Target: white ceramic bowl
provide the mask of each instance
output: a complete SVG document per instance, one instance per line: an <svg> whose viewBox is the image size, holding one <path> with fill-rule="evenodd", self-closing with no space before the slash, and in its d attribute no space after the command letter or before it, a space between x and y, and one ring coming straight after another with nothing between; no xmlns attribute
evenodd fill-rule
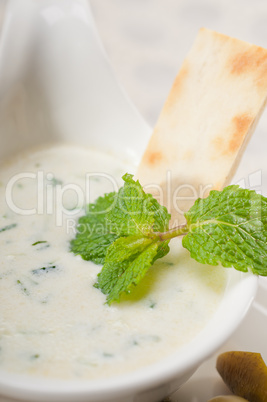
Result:
<svg viewBox="0 0 267 402"><path fill-rule="evenodd" d="M0 133L1 137L0 158L4 158L15 152L50 141L71 141L83 145L88 145L126 155L133 163L137 164L146 146L151 130L131 104L115 79L103 50L93 23L88 3L84 0L9 0L6 5L1 31L0 52ZM192 374L200 364L218 349L231 335L245 316L257 289L257 277L232 270L222 302L216 313L203 331L177 353L153 365L127 375L99 381L67 381L35 379L0 372L0 394L27 401L87 401L146 402L159 401L182 385Z"/></svg>

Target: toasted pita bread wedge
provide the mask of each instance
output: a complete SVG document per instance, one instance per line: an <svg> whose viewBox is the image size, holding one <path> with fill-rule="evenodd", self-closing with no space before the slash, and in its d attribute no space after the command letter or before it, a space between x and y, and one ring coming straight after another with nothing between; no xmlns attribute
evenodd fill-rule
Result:
<svg viewBox="0 0 267 402"><path fill-rule="evenodd" d="M196 198L207 196L211 189L221 189L230 182L246 146L253 132L266 103L267 95L267 50L263 48L202 28L199 32L191 50L185 59L172 87L140 164L136 175L147 192L150 192L174 214L175 224L183 222L177 221L178 215L188 210Z"/></svg>

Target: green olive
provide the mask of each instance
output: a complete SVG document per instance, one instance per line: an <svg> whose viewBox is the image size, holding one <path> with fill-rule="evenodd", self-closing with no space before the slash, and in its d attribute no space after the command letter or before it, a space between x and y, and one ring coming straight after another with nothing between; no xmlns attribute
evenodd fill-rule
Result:
<svg viewBox="0 0 267 402"><path fill-rule="evenodd" d="M241 351L234 351L230 352L226 352L218 356L216 367L218 371L225 383L234 394L244 398L251 402L267 402L267 368L265 363L262 358L260 353L247 352Z"/></svg>

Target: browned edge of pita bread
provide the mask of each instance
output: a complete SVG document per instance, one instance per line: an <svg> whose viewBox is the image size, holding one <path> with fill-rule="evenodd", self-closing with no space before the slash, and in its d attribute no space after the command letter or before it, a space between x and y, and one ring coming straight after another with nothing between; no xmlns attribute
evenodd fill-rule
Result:
<svg viewBox="0 0 267 402"><path fill-rule="evenodd" d="M231 181L245 149L266 104L267 96L267 50L262 48L210 30L201 28L191 49L184 61L164 105L138 169L136 176L147 191L153 194L176 217L175 224L180 223L176 220L191 206L196 198L206 196L212 188L220 190Z"/></svg>

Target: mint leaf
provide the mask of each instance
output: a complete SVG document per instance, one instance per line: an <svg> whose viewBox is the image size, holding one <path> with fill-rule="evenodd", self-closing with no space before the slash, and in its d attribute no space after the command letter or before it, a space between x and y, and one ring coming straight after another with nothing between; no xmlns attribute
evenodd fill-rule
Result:
<svg viewBox="0 0 267 402"><path fill-rule="evenodd" d="M216 265L220 263L225 267L232 267L243 272L252 271L253 273L266 276L267 274L267 199L254 191L243 189L236 185L232 185L225 188L222 192L216 191L211 191L210 195L205 199L198 199L193 206L185 215L189 232L183 239L182 245L190 251L191 257L200 262L206 264Z"/></svg>
<svg viewBox="0 0 267 402"><path fill-rule="evenodd" d="M113 192L98 198L95 203L89 204L87 208L87 214L79 219L77 229L76 237L71 242L71 250L75 255L79 254L83 259L92 261L97 264L103 264L108 247L119 237L116 234L111 232L108 221L106 219L106 215L113 207L115 200L116 193Z"/></svg>
<svg viewBox="0 0 267 402"><path fill-rule="evenodd" d="M108 247L117 239L122 236L137 235L146 235L150 234L155 230L167 230L170 217L166 208L160 205L151 195L144 192L139 182L134 181L131 174L126 174L122 177L125 183L118 193L112 192L98 198L95 203L88 204L86 215L80 218L78 222L76 238L71 241L71 250L74 254L79 255L86 260L90 260L97 264L103 264L104 262ZM164 255L168 250L165 245L161 245L158 249L159 256Z"/></svg>
<svg viewBox="0 0 267 402"><path fill-rule="evenodd" d="M241 188L234 185L226 187L223 191L211 191L209 196L204 199L198 199L190 210L185 215L187 224L168 230L170 215L165 207L161 206L150 194L146 194L138 181L134 181L132 175L127 174L123 175L124 185L117 193L110 193L98 198L95 203L89 204L87 214L79 220L78 231L76 237L71 243L71 250L76 254L80 254L82 258L103 264L103 268L98 275L98 282L94 285L106 295L108 304L119 300L122 293L129 293L133 287L139 283L153 263L164 256L169 252L169 241L173 238L184 234L182 245L189 250L191 257L201 263L215 265L220 263L225 267L232 267L244 272L251 271L256 274L267 276L267 199L253 191Z"/></svg>
<svg viewBox="0 0 267 402"><path fill-rule="evenodd" d="M124 185L117 193L110 193L98 198L95 203L89 204L86 215L79 219L76 238L71 241L71 251L82 256L83 259L104 265L98 277L98 282L95 286L107 295L107 303L118 301L121 294L130 292L131 288L139 282L156 259L161 258L169 252L168 240L162 242L158 237L157 232L167 230L170 218L166 208L160 205L151 195L144 192L139 182L133 180L133 176L129 174L123 175Z"/></svg>
<svg viewBox="0 0 267 402"><path fill-rule="evenodd" d="M145 193L138 181L133 181L133 175L127 174L123 175L124 186L119 189L114 206L107 215L107 219L109 222L111 231L120 236L139 235L147 235L154 231L167 231L170 218L170 214L168 214L167 209L159 204L155 198L150 194Z"/></svg>
<svg viewBox="0 0 267 402"><path fill-rule="evenodd" d="M143 236L133 235L123 238L124 237L118 239L112 244L108 250L103 268L98 276L98 282L95 286L101 289L104 294L107 294L107 303L109 304L115 301L118 301L122 293L130 293L132 287L140 282L157 257L160 243ZM164 242L167 250L167 242Z"/></svg>
<svg viewBox="0 0 267 402"><path fill-rule="evenodd" d="M151 195L144 192L138 180L134 182L132 174L123 175L124 185L119 191L116 197L113 206L107 214L106 219L109 225L110 230L120 237L108 248L103 267L98 277L98 282L95 286L107 295L107 303L109 304L114 301L119 301L121 293L129 293L134 285L137 285L157 258L161 258L169 252L168 241L159 241L156 231L168 229L170 215L165 207L161 206Z"/></svg>

